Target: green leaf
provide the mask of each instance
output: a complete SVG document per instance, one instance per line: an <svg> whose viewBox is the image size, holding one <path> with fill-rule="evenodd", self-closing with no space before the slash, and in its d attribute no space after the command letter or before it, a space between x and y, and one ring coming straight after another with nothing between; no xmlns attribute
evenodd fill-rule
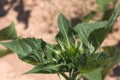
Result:
<svg viewBox="0 0 120 80"><path fill-rule="evenodd" d="M106 8L110 2L115 2L117 0L97 0L98 8L99 6L100 11L104 12L106 9Z"/></svg>
<svg viewBox="0 0 120 80"><path fill-rule="evenodd" d="M21 39L10 42L0 42L0 44L1 44L11 50L17 53L20 59L24 61L32 64L36 64L43 63L45 61L51 61L53 57L52 56L52 51L50 49L52 49L52 46L44 42L44 41L40 39L28 38L26 39ZM50 46L50 48L48 47Z"/></svg>
<svg viewBox="0 0 120 80"><path fill-rule="evenodd" d="M97 29L90 33L89 38L88 36L89 43L93 43L92 44L95 48L96 49L99 47L109 32L112 27L112 26L116 20L117 18L120 14L120 4L116 9L113 14L108 21L108 23L107 24L102 26L102 27ZM102 24L101 23L101 25L102 25Z"/></svg>
<svg viewBox="0 0 120 80"><path fill-rule="evenodd" d="M78 24L74 29L78 34L79 37L84 43L87 47L92 46L90 45L91 43L93 47L94 45L95 50L94 51L99 47L107 35L112 26L116 19L120 14L120 4L116 9L111 17L108 21L99 22L93 23L86 23Z"/></svg>
<svg viewBox="0 0 120 80"><path fill-rule="evenodd" d="M108 46L103 48L105 52L111 56L112 58L112 59L105 67L103 71L103 76L105 76L112 67L120 61L120 51L117 47L113 46Z"/></svg>
<svg viewBox="0 0 120 80"><path fill-rule="evenodd" d="M108 46L110 47L105 47L108 51L109 49L108 53L105 49L106 53L107 53L112 55L113 59L113 64L115 64L119 62L120 60L120 51L117 47L113 46Z"/></svg>
<svg viewBox="0 0 120 80"><path fill-rule="evenodd" d="M88 39L90 35L93 31L104 27L107 23L107 21L103 21L103 22L89 23L85 23L77 24L79 25L75 26L74 30L78 33L79 38L85 43L83 44L87 44L85 45L89 47L89 44L92 43L88 41ZM95 35L94 37L96 37Z"/></svg>
<svg viewBox="0 0 120 80"><path fill-rule="evenodd" d="M79 69L81 73L86 73L91 71L97 68L99 65L97 65L95 60L93 60L95 59L91 57L93 56L87 56L87 54L82 54L84 55L80 55L80 58L79 56L77 60L76 58L77 62L75 62L75 63L78 68L78 71Z"/></svg>
<svg viewBox="0 0 120 80"><path fill-rule="evenodd" d="M109 9L105 11L103 16L102 18L103 22L105 20L109 20L109 19L112 15L114 11L114 8L110 9Z"/></svg>
<svg viewBox="0 0 120 80"><path fill-rule="evenodd" d="M102 67L112 60L110 56L102 52L94 54L88 54L90 55L86 54L83 54L77 57L76 60L78 61L74 62L74 63L78 68L79 69L81 73L86 73L91 71L100 67Z"/></svg>
<svg viewBox="0 0 120 80"><path fill-rule="evenodd" d="M90 54L94 56L91 57L93 57L97 64L97 65L102 66L106 65L106 64L112 60L112 58L107 54L103 52L100 52L95 54Z"/></svg>
<svg viewBox="0 0 120 80"><path fill-rule="evenodd" d="M102 77L101 73L103 69L101 66L100 68L99 68L87 73L83 73L85 74L81 75L89 80L103 80Z"/></svg>
<svg viewBox="0 0 120 80"><path fill-rule="evenodd" d="M95 50L99 47L105 38L108 32L108 30L103 27L104 28L100 28L95 30L91 33L90 34L88 38L89 42L95 47Z"/></svg>
<svg viewBox="0 0 120 80"><path fill-rule="evenodd" d="M12 23L7 27L5 28L0 31L0 40L7 40L16 39L17 38L17 34L15 28L14 27L14 23Z"/></svg>
<svg viewBox="0 0 120 80"><path fill-rule="evenodd" d="M56 35L57 42L60 41L68 44L67 45L67 46L71 46L69 45L74 44L73 31L70 26L70 23L63 14L60 13L58 17L57 23L58 21L59 32L57 36Z"/></svg>
<svg viewBox="0 0 120 80"><path fill-rule="evenodd" d="M0 57L3 57L7 55L12 53L13 52L7 49L0 49Z"/></svg>
<svg viewBox="0 0 120 80"><path fill-rule="evenodd" d="M113 46L105 46L104 48L103 46L104 52L105 52L112 57L114 57L116 54L117 52L118 54L119 50L117 47Z"/></svg>
<svg viewBox="0 0 120 80"><path fill-rule="evenodd" d="M83 22L88 22L95 16L96 12L95 11L91 11L89 14L84 17Z"/></svg>
<svg viewBox="0 0 120 80"><path fill-rule="evenodd" d="M52 63L54 64L48 63L44 63L46 64L40 64L35 67L31 70L27 72L26 73L26 74L37 73L42 73L47 74L50 73L48 74L52 73L63 72L67 71L67 68L64 67L67 65L61 64L56 64Z"/></svg>

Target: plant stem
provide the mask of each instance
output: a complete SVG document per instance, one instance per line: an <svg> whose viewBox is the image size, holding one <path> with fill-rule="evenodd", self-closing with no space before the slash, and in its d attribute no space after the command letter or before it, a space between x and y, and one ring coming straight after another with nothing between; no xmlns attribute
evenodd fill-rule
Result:
<svg viewBox="0 0 120 80"><path fill-rule="evenodd" d="M62 78L60 74L58 72L57 74L60 80L62 80Z"/></svg>
<svg viewBox="0 0 120 80"><path fill-rule="evenodd" d="M76 80L77 77L80 72L78 71L74 71L70 72L70 78L67 80Z"/></svg>
<svg viewBox="0 0 120 80"><path fill-rule="evenodd" d="M80 80L81 79L81 75L79 71L75 71L73 70L67 73L69 73L69 76L63 72L59 72L58 75L59 79L62 80L64 79L62 78L63 76L65 80L77 80L75 79ZM79 79L77 79L77 77L79 74Z"/></svg>
<svg viewBox="0 0 120 80"><path fill-rule="evenodd" d="M62 78L63 76L65 80L69 80L69 78L65 73L61 72L62 73L57 73L58 76L60 80L64 80Z"/></svg>
<svg viewBox="0 0 120 80"><path fill-rule="evenodd" d="M79 74L77 80L81 80L82 76L82 74Z"/></svg>
<svg viewBox="0 0 120 80"><path fill-rule="evenodd" d="M69 77L64 73L59 73L67 80L69 80Z"/></svg>
<svg viewBox="0 0 120 80"><path fill-rule="evenodd" d="M62 78L63 76L65 80L76 80L76 78L78 74L77 74L73 72L70 72L72 73L68 73L70 74L69 77L64 73L58 73L58 76L60 80L64 80ZM62 76L62 77L61 78L61 76Z"/></svg>

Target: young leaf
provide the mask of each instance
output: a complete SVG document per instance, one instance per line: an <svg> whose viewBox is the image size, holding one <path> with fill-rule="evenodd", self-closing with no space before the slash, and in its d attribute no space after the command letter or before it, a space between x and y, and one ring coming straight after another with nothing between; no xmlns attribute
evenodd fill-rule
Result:
<svg viewBox="0 0 120 80"><path fill-rule="evenodd" d="M24 61L32 64L36 64L43 63L45 61L49 61L50 60L51 61L53 57L52 58L52 54L51 50L45 48L48 47L49 47L48 44L41 40L41 39L28 38L26 39L21 39L10 42L0 42L0 44L1 44L11 50L17 53L20 59ZM52 50L52 45L51 48Z"/></svg>
<svg viewBox="0 0 120 80"><path fill-rule="evenodd" d="M57 19L58 22L59 32L57 36L56 35L57 42L59 40L64 42L67 43L67 46L71 46L69 45L73 44L74 40L73 36L73 32L70 26L70 24L68 20L66 19L64 15L60 13L58 17L58 21Z"/></svg>
<svg viewBox="0 0 120 80"><path fill-rule="evenodd" d="M7 40L16 39L17 38L17 34L15 28L14 27L14 23L12 23L7 27L5 28L0 31L0 40Z"/></svg>

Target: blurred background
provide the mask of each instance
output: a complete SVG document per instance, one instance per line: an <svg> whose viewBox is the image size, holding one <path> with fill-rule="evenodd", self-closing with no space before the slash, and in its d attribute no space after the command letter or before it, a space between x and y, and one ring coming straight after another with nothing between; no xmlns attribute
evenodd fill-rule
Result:
<svg viewBox="0 0 120 80"><path fill-rule="evenodd" d="M17 31L18 36L25 37L32 37L41 38L46 41L50 43L55 43L54 37L55 37L58 32L57 23L57 17L60 12L64 14L70 21L72 26L73 27L79 23L84 22L94 22L104 20L108 20L115 8L120 2L120 0L0 0L0 29L7 27L11 22L14 22L15 23L15 27ZM16 54L9 54L9 55L2 57L0 57L0 80L58 80L57 76L56 74L52 75L35 74L25 75L21 75L25 72L31 69L33 66L23 62L19 60ZM120 47L120 18L119 16L116 22L112 28L109 34L103 43L102 46L108 46L113 45L118 47L119 49ZM106 77L105 80L120 80L120 63L116 64Z"/></svg>

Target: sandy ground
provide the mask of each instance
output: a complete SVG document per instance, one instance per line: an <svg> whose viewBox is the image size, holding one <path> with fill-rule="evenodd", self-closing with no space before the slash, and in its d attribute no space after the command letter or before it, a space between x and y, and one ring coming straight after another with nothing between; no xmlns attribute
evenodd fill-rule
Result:
<svg viewBox="0 0 120 80"><path fill-rule="evenodd" d="M78 17L81 19L88 13L92 10L96 10L97 9L97 5L95 4L95 0L15 0L14 4L12 4L12 7L10 4L6 4L4 7L5 11L6 10L11 6L10 11L9 9L6 15L0 17L0 29L1 29L7 26L13 21L14 21L16 26L15 27L17 31L19 36L26 37L32 37L41 38L50 43L54 43L55 42L54 38L58 31L56 21L58 13L60 12L64 13L65 17L66 15L68 19L76 18ZM0 58L0 80L58 80L57 76L56 74L52 75L43 74L39 74L23 75L23 73L31 69L33 66L23 62L19 60L16 54L15 53L6 56L2 58ZM119 46L120 45L119 40L120 42L120 35L119 37L120 32L119 27L120 23L120 19L119 17L115 25L115 29L117 27L118 30L113 32L109 34L105 41L104 41L102 45L115 45ZM118 76L114 76L112 70L110 74L113 77L108 76L107 75L106 80L120 80L120 74ZM16 7L23 7L23 10L18 10L20 9ZM0 3L5 1L6 0L1 0ZM22 18L19 18L19 16L22 16ZM120 73L120 67L118 72ZM7 1L12 1L10 0L9 0ZM79 17L80 15L82 17ZM25 17L27 16L28 18ZM24 8L23 6L24 4ZM25 22L26 21L28 22ZM119 64L118 65L119 67Z"/></svg>

